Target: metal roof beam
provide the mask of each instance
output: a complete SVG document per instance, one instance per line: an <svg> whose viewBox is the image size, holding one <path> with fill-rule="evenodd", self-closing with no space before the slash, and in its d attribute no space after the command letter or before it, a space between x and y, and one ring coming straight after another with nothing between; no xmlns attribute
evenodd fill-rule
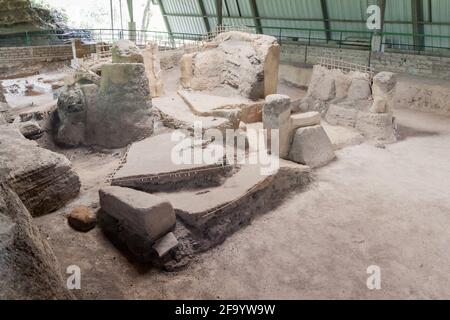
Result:
<svg viewBox="0 0 450 320"><path fill-rule="evenodd" d="M218 21L217 26L219 26L219 27L223 25L223 1L221 0L216 0L216 7L217 17Z"/></svg>
<svg viewBox="0 0 450 320"><path fill-rule="evenodd" d="M207 16L205 6L203 0L198 0L198 4L200 8L203 18L206 30L208 33L211 32L211 29L208 17Z"/></svg>
<svg viewBox="0 0 450 320"><path fill-rule="evenodd" d="M251 6L253 18L255 25L257 33L262 34L263 32L260 15L259 16L259 11L257 5L256 0L249 0Z"/></svg>
<svg viewBox="0 0 450 320"><path fill-rule="evenodd" d="M172 15L167 14L165 10L164 3L163 5L163 0L160 0L158 1L161 12L163 17L164 23L168 33L169 33L170 37L173 37L173 33L169 22L167 17Z"/></svg>
<svg viewBox="0 0 450 320"><path fill-rule="evenodd" d="M127 4L130 20L130 22L134 22L134 15L133 4L133 0L127 0Z"/></svg>
<svg viewBox="0 0 450 320"><path fill-rule="evenodd" d="M423 49L425 45L424 36L424 24L419 22L423 22L424 17L423 12L423 1L421 0L411 0L412 14L412 20L414 39L414 48L419 50Z"/></svg>
<svg viewBox="0 0 450 320"><path fill-rule="evenodd" d="M381 10L381 24L380 31L383 32L384 30L385 21L386 3L387 0L377 0L377 3Z"/></svg>
<svg viewBox="0 0 450 320"><path fill-rule="evenodd" d="M433 21L433 11L432 0L428 0L428 10L429 18L428 16L429 22L431 22Z"/></svg>
<svg viewBox="0 0 450 320"><path fill-rule="evenodd" d="M331 31L331 29L329 15L326 0L320 0L321 8L325 30L327 42L330 41L332 36Z"/></svg>

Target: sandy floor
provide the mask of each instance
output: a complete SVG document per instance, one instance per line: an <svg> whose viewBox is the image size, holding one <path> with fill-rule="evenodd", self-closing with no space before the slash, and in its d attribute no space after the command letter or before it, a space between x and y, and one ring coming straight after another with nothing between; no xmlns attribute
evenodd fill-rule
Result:
<svg viewBox="0 0 450 320"><path fill-rule="evenodd" d="M65 216L68 209L36 219L41 230L46 234L60 261L63 273L68 265L75 264L82 268L82 289L75 293L81 298L148 298L152 299L199 298L273 298L277 299L316 298L450 298L450 234L447 229L450 224L450 119L398 109L397 114L402 140L383 149L364 144L339 150L337 160L316 172L316 181L305 192L295 195L276 210L255 219L251 225L235 233L222 245L200 256L185 269L176 273L167 273L131 265L102 235L98 228L86 234L78 233L68 227ZM96 190L118 162L118 153L101 156L93 154L86 159L73 162L83 179L83 196L70 206L78 202L96 207ZM369 291L366 286L366 268L371 264L381 267L382 291Z"/></svg>

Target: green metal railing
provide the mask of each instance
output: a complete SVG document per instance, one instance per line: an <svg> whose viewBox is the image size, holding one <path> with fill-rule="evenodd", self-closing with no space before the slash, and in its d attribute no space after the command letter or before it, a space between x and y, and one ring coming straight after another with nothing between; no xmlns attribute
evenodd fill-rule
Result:
<svg viewBox="0 0 450 320"><path fill-rule="evenodd" d="M63 33L58 33L52 30L48 31L29 32L0 35L0 47L6 47L52 45L70 43L71 39L76 38L80 39L87 43L96 43L101 42L110 43L119 39L131 39L139 45L144 44L150 41L156 42L163 47L172 48L203 41L206 36L201 34L179 33L172 33L155 31L139 30L131 31L123 29L73 29ZM372 50L372 38L375 33L368 31L353 30L285 28L271 27L263 27L264 32L277 37L280 43L298 43L308 45L320 45L341 48L354 48L362 50ZM405 51L418 54L435 54L450 55L450 36L436 35L420 35L416 34L383 32L378 35L382 38L379 42L380 48L386 51Z"/></svg>

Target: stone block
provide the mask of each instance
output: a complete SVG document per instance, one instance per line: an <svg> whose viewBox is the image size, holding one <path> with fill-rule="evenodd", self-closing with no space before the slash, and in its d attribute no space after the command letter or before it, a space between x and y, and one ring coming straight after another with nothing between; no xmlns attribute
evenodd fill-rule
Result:
<svg viewBox="0 0 450 320"><path fill-rule="evenodd" d="M189 88L191 87L191 83L193 76L193 59L195 54L184 54L180 60L180 64L181 74L180 81L181 85L185 88Z"/></svg>
<svg viewBox="0 0 450 320"><path fill-rule="evenodd" d="M350 108L343 107L338 105L332 104L329 108L326 114L325 119L329 124L333 125L337 125L351 127L355 127L357 118L358 110Z"/></svg>
<svg viewBox="0 0 450 320"><path fill-rule="evenodd" d="M341 99L346 98L352 81L351 77L347 74L345 74L342 70L338 69L335 69L331 71L331 72L334 78L336 91L336 98Z"/></svg>
<svg viewBox="0 0 450 320"><path fill-rule="evenodd" d="M320 113L313 111L310 112L302 113L291 115L290 119L291 125L290 123L291 130L294 130L301 127L305 127L310 126L319 125L321 121L321 118Z"/></svg>
<svg viewBox="0 0 450 320"><path fill-rule="evenodd" d="M102 67L102 77L96 101L92 107L88 107L86 119L86 142L90 145L98 145L107 148L119 148L151 135L153 131L153 119L151 116L151 109L152 105L148 79L145 73L145 69L143 64L135 63L122 63L118 64L104 64Z"/></svg>
<svg viewBox="0 0 450 320"><path fill-rule="evenodd" d="M171 249L175 248L178 244L178 240L172 232L170 232L158 240L156 242L153 246L153 248L156 252L160 258L164 256L168 253L169 253Z"/></svg>
<svg viewBox="0 0 450 320"><path fill-rule="evenodd" d="M112 59L112 63L144 63L144 59L140 50L136 45L136 44L129 40L125 39L121 39L114 43L111 49Z"/></svg>
<svg viewBox="0 0 450 320"><path fill-rule="evenodd" d="M387 102L384 98L376 97L375 97L372 105L370 109L370 112L375 113L385 113L387 109Z"/></svg>
<svg viewBox="0 0 450 320"><path fill-rule="evenodd" d="M348 99L353 100L367 100L371 95L371 90L370 83L369 79L364 78L360 77L356 77L358 78L353 78L350 86L348 92Z"/></svg>
<svg viewBox="0 0 450 320"><path fill-rule="evenodd" d="M18 129L2 126L0 129L0 163L2 164L0 168L0 174L4 169L7 174L5 179L22 201L33 216L37 216L49 213L60 208L78 195L80 187L80 181L78 175L72 170L72 166L69 160L64 156L39 147L35 141L28 140L22 135Z"/></svg>
<svg viewBox="0 0 450 320"><path fill-rule="evenodd" d="M131 242L134 235L150 243L154 242L165 235L172 230L176 222L175 214L171 204L163 199L147 193L128 188L112 186L104 188L99 191L101 210L118 220L123 227L128 230L130 237Z"/></svg>
<svg viewBox="0 0 450 320"><path fill-rule="evenodd" d="M261 99L268 95L276 92L278 84L278 74L280 55L280 48L275 37L264 35L258 35L233 31L219 34L213 41L212 45L197 53L184 56L181 60L181 84L186 88L191 88L195 90L208 90L223 89L233 91L247 98L254 100Z"/></svg>
<svg viewBox="0 0 450 320"><path fill-rule="evenodd" d="M286 158L289 152L290 142L290 122L291 112L290 99L288 96L276 94L277 95L270 95L266 97L265 104L263 108L263 123L264 129L268 129L268 146L271 146L271 133L270 129L277 129L279 133L279 148L278 155L282 158Z"/></svg>
<svg viewBox="0 0 450 320"><path fill-rule="evenodd" d="M294 135L292 144L289 155L289 159L298 163L310 166L311 168L315 168L323 166L335 158L335 156L332 143L321 125L316 125L297 129Z"/></svg>
<svg viewBox="0 0 450 320"><path fill-rule="evenodd" d="M57 107L58 125L55 138L55 141L59 144L67 146L78 146L84 144L85 140L86 120L86 109L82 92L78 87L61 93L58 100Z"/></svg>
<svg viewBox="0 0 450 320"><path fill-rule="evenodd" d="M391 112L385 113L381 113L359 112L356 123L356 129L363 133L366 138L377 142L384 143L392 143L397 140L395 135L394 122L393 114Z"/></svg>
<svg viewBox="0 0 450 320"><path fill-rule="evenodd" d="M164 88L162 79L162 75L159 51L157 43L150 43L142 52L146 74L149 81L150 91L152 97L158 97L164 95Z"/></svg>
<svg viewBox="0 0 450 320"><path fill-rule="evenodd" d="M53 300L74 298L67 288L60 271L61 269L51 248L45 237L41 235L30 214L18 196L0 178L0 295L0 300L9 300L44 299Z"/></svg>
<svg viewBox="0 0 450 320"><path fill-rule="evenodd" d="M313 68L313 72L310 84L308 90L308 96L310 96L316 100L325 101L333 100L336 96L336 90L335 81L333 76L329 69L316 64Z"/></svg>
<svg viewBox="0 0 450 320"><path fill-rule="evenodd" d="M388 72L379 72L373 79L373 84L372 89L374 98L379 97L387 100L391 95L394 88L395 88L397 81L396 76L394 73Z"/></svg>

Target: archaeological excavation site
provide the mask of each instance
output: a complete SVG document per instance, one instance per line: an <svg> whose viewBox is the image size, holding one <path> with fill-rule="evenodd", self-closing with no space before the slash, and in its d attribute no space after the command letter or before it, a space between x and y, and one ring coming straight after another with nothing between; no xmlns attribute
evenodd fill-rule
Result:
<svg viewBox="0 0 450 320"><path fill-rule="evenodd" d="M96 1L0 0L0 300L324 300L449 299L450 293L450 0L100 0Z"/></svg>

